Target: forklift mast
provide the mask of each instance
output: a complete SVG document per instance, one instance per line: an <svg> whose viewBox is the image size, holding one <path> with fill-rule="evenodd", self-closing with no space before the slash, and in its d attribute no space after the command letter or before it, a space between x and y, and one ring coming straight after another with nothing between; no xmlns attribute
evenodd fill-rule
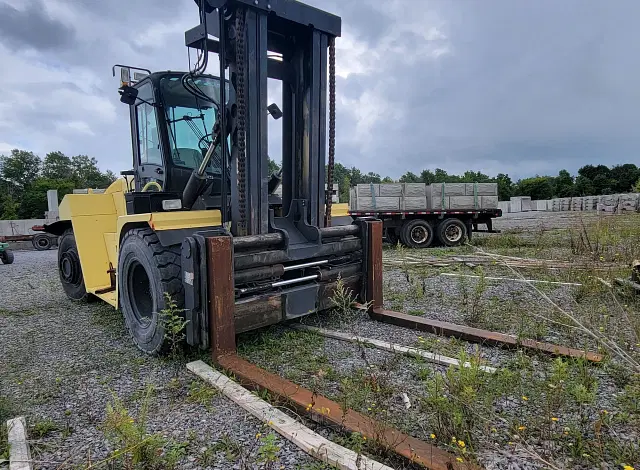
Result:
<svg viewBox="0 0 640 470"><path fill-rule="evenodd" d="M223 207L227 205L226 194L230 193L231 233L236 236L261 235L286 229L290 242L305 243L318 241L317 229L325 227L325 177L328 50L334 48L334 39L341 34L341 21L339 17L293 0L195 0L200 10L200 24L184 33L187 47L198 49L202 57L203 73L208 61L205 51L219 54L219 77L228 75L235 99L229 101L225 89L220 89L220 103L228 102L226 113L220 113L220 127L229 131L231 149L226 149L227 139L221 139L222 153L230 152L231 176L229 192L222 182ZM267 78L281 80L283 121L282 142L282 213L279 217L269 208L268 179ZM223 210L223 223L227 212Z"/></svg>

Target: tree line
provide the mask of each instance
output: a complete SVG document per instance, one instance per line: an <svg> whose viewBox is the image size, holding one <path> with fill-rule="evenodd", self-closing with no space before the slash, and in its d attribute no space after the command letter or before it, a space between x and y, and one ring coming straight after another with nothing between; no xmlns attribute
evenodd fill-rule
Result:
<svg viewBox="0 0 640 470"><path fill-rule="evenodd" d="M422 183L493 182L498 184L499 200L507 200L513 196L530 196L534 200L564 197L601 195L631 192L640 192L640 168L630 163L612 166L611 169L605 165L586 165L579 169L577 175L573 176L566 170L560 170L557 176L536 176L513 181L508 174L499 173L494 177L479 172L467 171L460 175L450 174L443 169L423 170L419 175L409 171L400 177L397 181L387 176L383 177L373 172L364 173L356 167L348 168L337 162L334 167L334 183L339 183L340 202L349 202L349 188L358 184L399 182L404 183Z"/></svg>
<svg viewBox="0 0 640 470"><path fill-rule="evenodd" d="M87 188L104 189L116 179L116 175L110 171L103 172L98 168L96 159L85 155L80 155L69 157L58 151L47 153L43 159L29 151L14 149L7 155L0 155L0 219L21 219L44 218L44 212L48 210L46 192L51 189L57 189L59 198L77 189Z"/></svg>
<svg viewBox="0 0 640 470"><path fill-rule="evenodd" d="M493 177L480 172L468 171L460 175L450 174L442 169L424 170L418 174L408 171L397 180L372 172L364 173L356 167L349 168L337 162L334 167L334 183L339 183L339 202L349 202L349 188L361 183L419 183L494 182L498 184L499 200L507 200L512 196L530 196L534 199L612 194L635 191L640 193L640 168L630 163L608 167L604 165L586 165L580 168L575 176L563 169L555 176L536 176L512 181L508 174L500 173ZM43 159L29 151L15 149L8 155L0 155L0 219L19 219L42 218L47 208L46 190L57 189L59 198L78 188L104 189L116 179L116 175L110 171L103 172L98 168L96 159L85 155L69 157L58 151L47 153ZM279 165L270 159L269 172L278 171Z"/></svg>

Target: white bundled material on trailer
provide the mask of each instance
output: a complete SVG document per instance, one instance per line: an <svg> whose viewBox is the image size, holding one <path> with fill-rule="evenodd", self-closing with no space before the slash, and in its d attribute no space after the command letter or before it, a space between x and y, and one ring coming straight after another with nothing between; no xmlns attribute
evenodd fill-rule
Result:
<svg viewBox="0 0 640 470"><path fill-rule="evenodd" d="M400 209L400 197L357 197L357 210L367 210L390 211L396 211Z"/></svg>
<svg viewBox="0 0 640 470"><path fill-rule="evenodd" d="M492 196L480 196L480 208L483 209L497 209L498 207L498 196L494 195L490 195Z"/></svg>
<svg viewBox="0 0 640 470"><path fill-rule="evenodd" d="M443 196L466 196L466 183L433 183L427 187L427 193L430 193L433 199L437 198L441 198Z"/></svg>
<svg viewBox="0 0 640 470"><path fill-rule="evenodd" d="M497 183L466 183L465 186L466 196L472 196L476 195L481 196L497 196Z"/></svg>
<svg viewBox="0 0 640 470"><path fill-rule="evenodd" d="M405 197L401 199L402 203L401 209L406 211L417 210L424 211L427 207L427 200L426 196L416 197L409 197L405 196Z"/></svg>
<svg viewBox="0 0 640 470"><path fill-rule="evenodd" d="M427 186L423 183L403 183L403 195L406 197L419 197L426 196L426 190Z"/></svg>
<svg viewBox="0 0 640 470"><path fill-rule="evenodd" d="M378 185L378 190L375 196L386 197L403 197L403 185L400 183L394 183L392 184L382 184Z"/></svg>
<svg viewBox="0 0 640 470"><path fill-rule="evenodd" d="M379 184L358 184L356 187L356 193L357 197L370 197L379 195Z"/></svg>
<svg viewBox="0 0 640 470"><path fill-rule="evenodd" d="M572 197L571 200L571 211L582 211L583 209L583 198L581 197Z"/></svg>
<svg viewBox="0 0 640 470"><path fill-rule="evenodd" d="M446 199L449 201L447 209L458 210L462 209L477 208L476 203L478 202L476 197L472 196L452 196Z"/></svg>

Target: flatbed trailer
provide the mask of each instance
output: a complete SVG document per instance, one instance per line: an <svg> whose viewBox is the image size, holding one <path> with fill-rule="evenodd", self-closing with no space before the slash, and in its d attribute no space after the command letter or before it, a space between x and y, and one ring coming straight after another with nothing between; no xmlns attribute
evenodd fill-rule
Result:
<svg viewBox="0 0 640 470"><path fill-rule="evenodd" d="M502 216L502 209L475 209L471 210L387 210L371 211L350 210L349 215L354 218L369 217L375 217L383 221L383 237L392 244L400 243L411 248L427 248L434 245L455 246L459 245L470 239L473 232L500 233L493 229L493 219ZM485 226L484 230L478 227Z"/></svg>

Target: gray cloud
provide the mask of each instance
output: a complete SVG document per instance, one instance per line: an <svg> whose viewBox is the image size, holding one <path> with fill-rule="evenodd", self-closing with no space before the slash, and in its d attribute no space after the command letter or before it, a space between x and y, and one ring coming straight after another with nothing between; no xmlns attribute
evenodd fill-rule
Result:
<svg viewBox="0 0 640 470"><path fill-rule="evenodd" d="M640 58L633 49L640 39L634 20L640 13L640 4L632 0L611 3L543 0L536 2L449 0L424 1L396 0L391 2L316 0L310 3L343 16L343 37L337 40L338 91L337 161L397 178L406 172L439 167L455 173L471 169L491 173L506 172L516 177L553 173L564 167L574 172L585 163L638 162L640 135L636 130L640 119ZM110 68L113 63L127 63L155 69L186 70L187 60L183 32L197 23L197 10L192 0L153 0L96 2L64 0L39 1L4 3L0 2L0 87L7 91L0 95L0 149L13 144L41 152L58 149L70 154L85 153L96 156L103 167L117 171L131 167L127 109L118 102L117 80L111 77ZM277 160L280 146L275 138L270 139L270 154ZM269 128L278 133L277 122ZM30 54L16 52L28 48Z"/></svg>
<svg viewBox="0 0 640 470"><path fill-rule="evenodd" d="M8 44L17 49L25 48L32 48L40 50L56 49L70 44L74 38L73 30L61 22L50 17L47 12L42 1L28 3L25 9L21 10L6 3L0 3L0 38Z"/></svg>

